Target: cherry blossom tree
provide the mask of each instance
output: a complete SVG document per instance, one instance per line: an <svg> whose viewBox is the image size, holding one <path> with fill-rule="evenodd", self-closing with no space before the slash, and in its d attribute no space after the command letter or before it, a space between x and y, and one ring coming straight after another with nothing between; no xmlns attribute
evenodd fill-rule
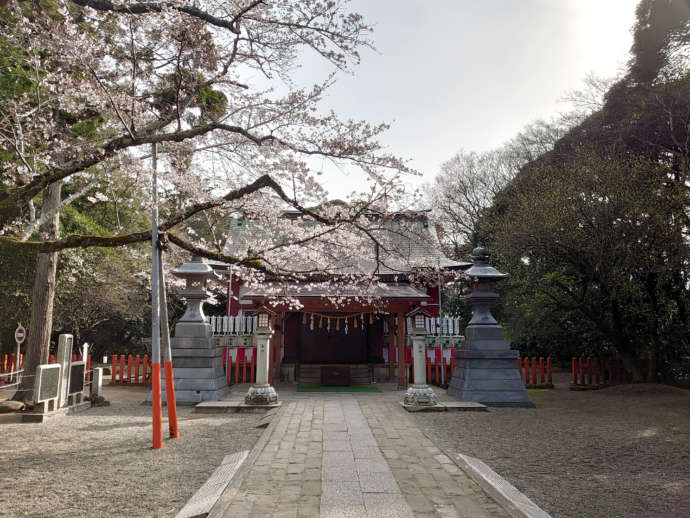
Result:
<svg viewBox="0 0 690 518"><path fill-rule="evenodd" d="M247 275L312 277L347 256L352 259L352 278L377 273L385 244L380 240L379 223L392 208L399 209L402 192L401 174L413 173L402 160L386 152L376 139L388 126L342 119L323 107L324 94L342 72L350 72L365 48L372 48L371 27L343 1L300 0L166 1L55 0L28 2L0 2L1 58L6 71L0 114L0 250L33 250L39 259L33 302L32 327L29 333L28 370L47 354L58 251L68 248L124 246L151 240L152 228L124 228L110 235L59 234L58 211L78 197L118 203L114 194L125 180L140 194L140 211L150 208L147 195L150 149L156 145L161 159L161 223L155 231L162 242L170 242L193 253L237 265ZM280 240L259 237L239 255L226 255L191 233L187 222L205 211L240 212L259 222ZM367 183L342 204L329 204L315 163L333 162L340 168L356 168L366 173ZM306 51L315 53L332 65L333 73L311 87L296 87L294 73ZM309 225L295 225L281 216L286 207L300 212ZM356 252L364 248L374 251L366 259ZM71 195L63 196L60 187L69 183Z"/></svg>

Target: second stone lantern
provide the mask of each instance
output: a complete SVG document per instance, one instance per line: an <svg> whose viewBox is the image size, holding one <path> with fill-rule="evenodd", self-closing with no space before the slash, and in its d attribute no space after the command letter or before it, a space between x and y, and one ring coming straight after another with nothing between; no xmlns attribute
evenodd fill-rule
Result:
<svg viewBox="0 0 690 518"><path fill-rule="evenodd" d="M203 401L216 401L229 392L225 377L222 359L223 349L215 345L210 324L206 320L203 310L203 304L209 294L206 290L207 281L219 277L201 257L195 256L188 262L171 271L173 275L186 281L186 288L179 293L185 298L187 303L186 312L177 323L175 327L175 335L171 340L172 359L174 375L176 401L180 404L191 404Z"/></svg>
<svg viewBox="0 0 690 518"><path fill-rule="evenodd" d="M462 348L454 351L455 365L453 376L448 389L448 394L464 401L476 402L490 406L534 407L523 383L517 367L518 351L510 349L510 342L505 340L502 326L497 322L489 310L500 298L494 287L495 283L508 277L488 264L489 255L483 247L473 249L472 257L474 264L466 273L471 282L472 290L468 299L472 306L472 317L465 331L466 340Z"/></svg>

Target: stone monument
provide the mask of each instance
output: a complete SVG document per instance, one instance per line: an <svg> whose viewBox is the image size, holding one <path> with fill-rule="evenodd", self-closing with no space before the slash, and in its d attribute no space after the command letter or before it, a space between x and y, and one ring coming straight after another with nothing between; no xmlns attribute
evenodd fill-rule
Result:
<svg viewBox="0 0 690 518"><path fill-rule="evenodd" d="M498 301L499 296L494 290L494 283L508 277L488 264L489 254L482 248L474 248L472 255L474 265L466 272L471 281L472 291L468 299L472 305L473 313L465 333L466 340L462 348L454 351L455 357L455 366L452 379L448 389L448 394L460 400L481 403L487 406L534 407L534 403L530 399L517 368L518 351L511 350L509 341L505 340L502 327L491 314L490 307Z"/></svg>
<svg viewBox="0 0 690 518"><path fill-rule="evenodd" d="M175 335L171 340L171 349L175 389L175 396L177 404L193 404L203 401L216 401L229 392L222 362L222 348L217 346L213 338L211 325L207 323L202 308L204 300L208 297L206 286L207 281L217 277L210 266L200 257L194 256L192 260L171 271L172 274L186 280L186 287L180 294L186 298L187 304L186 312L175 326ZM166 401L164 380L162 400Z"/></svg>

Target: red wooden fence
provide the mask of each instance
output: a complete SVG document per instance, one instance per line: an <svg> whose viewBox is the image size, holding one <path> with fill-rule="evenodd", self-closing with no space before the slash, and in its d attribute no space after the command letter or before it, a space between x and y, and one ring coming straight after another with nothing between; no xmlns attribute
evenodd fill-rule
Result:
<svg viewBox="0 0 690 518"><path fill-rule="evenodd" d="M138 354L134 356L130 354L128 355L112 355L111 374L111 383L128 384L147 384L150 380L150 372L147 353L142 358Z"/></svg>
<svg viewBox="0 0 690 518"><path fill-rule="evenodd" d="M525 385L553 385L552 374L552 361L550 357L545 358L541 357L523 358L518 356L517 361L518 370Z"/></svg>
<svg viewBox="0 0 690 518"><path fill-rule="evenodd" d="M582 356L578 358L573 357L571 363L571 386L582 387L592 387L627 383L630 375L621 359L617 358L582 357Z"/></svg>
<svg viewBox="0 0 690 518"><path fill-rule="evenodd" d="M241 360L237 358L234 362L231 357L226 360L226 373L228 386L229 385L240 383L255 383L256 367L253 358L249 360L245 359Z"/></svg>

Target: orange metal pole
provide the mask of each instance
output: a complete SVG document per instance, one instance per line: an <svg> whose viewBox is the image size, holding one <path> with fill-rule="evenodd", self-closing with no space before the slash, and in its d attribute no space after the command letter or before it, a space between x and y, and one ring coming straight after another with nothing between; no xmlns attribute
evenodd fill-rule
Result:
<svg viewBox="0 0 690 518"><path fill-rule="evenodd" d="M178 421L177 419L176 404L174 382L174 375L173 366L171 361L165 361L164 366L166 393L167 407L169 427L169 434L170 438L179 438Z"/></svg>
<svg viewBox="0 0 690 518"><path fill-rule="evenodd" d="M158 449L162 448L162 405L161 394L162 390L161 383L161 374L160 363L153 361L151 374L152 380L152 400L153 424L152 428L153 444L153 449Z"/></svg>

